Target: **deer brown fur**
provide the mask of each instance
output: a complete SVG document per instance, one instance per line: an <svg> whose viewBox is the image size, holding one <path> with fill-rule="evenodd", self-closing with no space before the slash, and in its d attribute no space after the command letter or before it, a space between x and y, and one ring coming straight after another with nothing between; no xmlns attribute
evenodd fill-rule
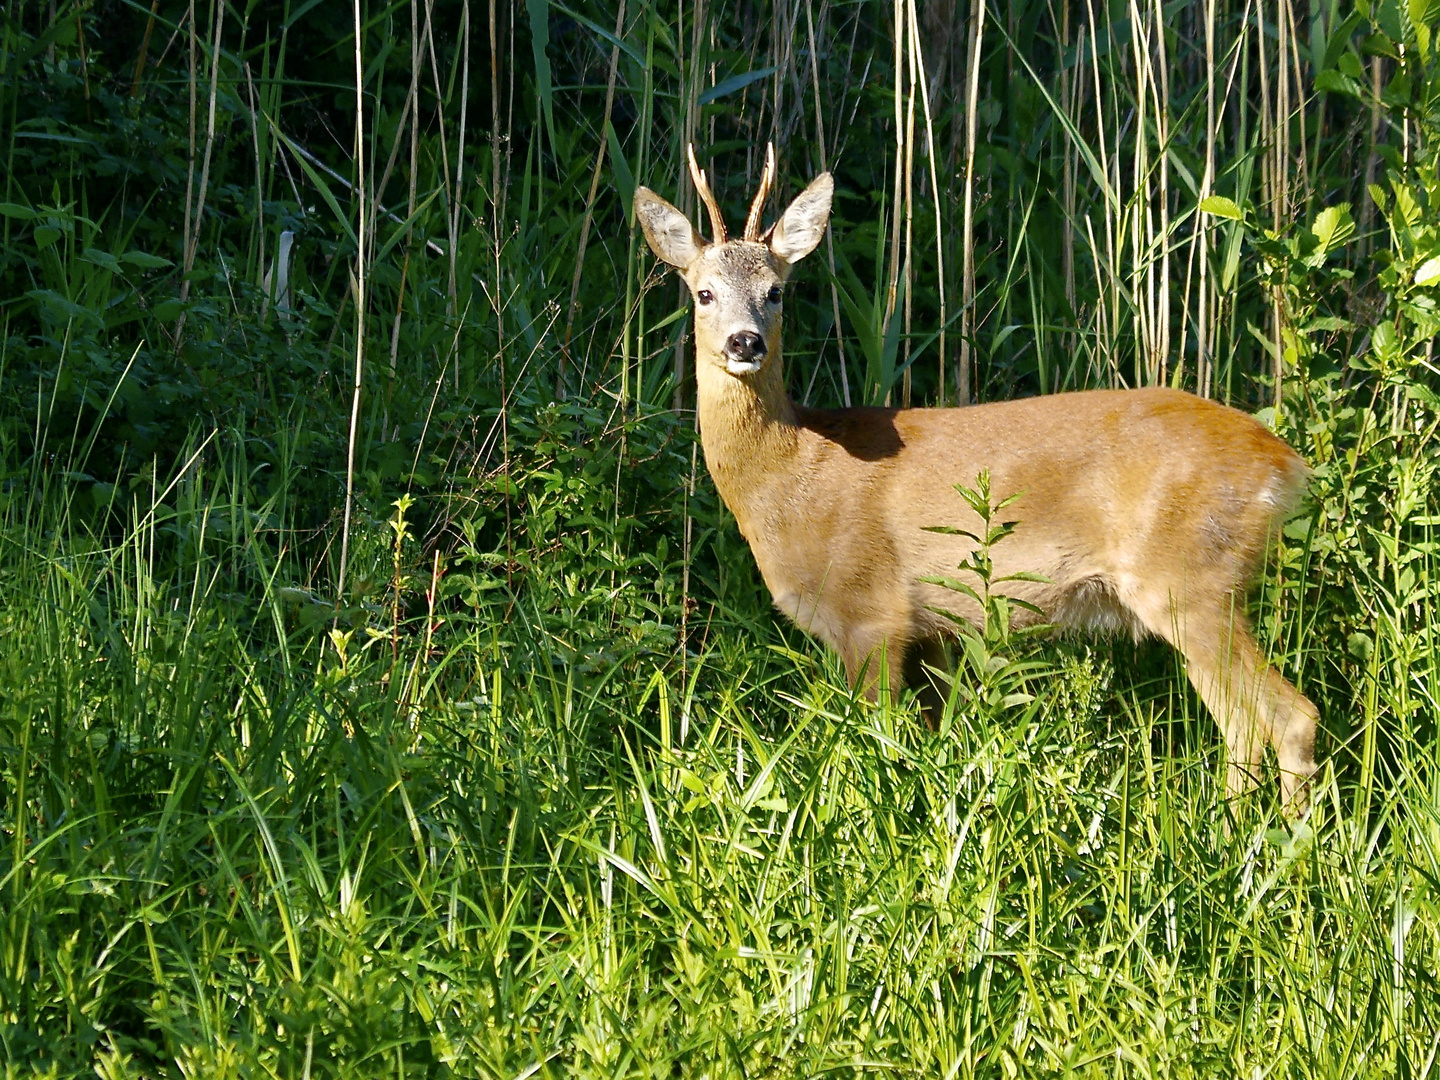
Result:
<svg viewBox="0 0 1440 1080"><path fill-rule="evenodd" d="M1259 422L1239 411L1175 390L1085 391L962 408L803 408L788 397L781 355L781 288L793 264L816 248L828 220L834 183L828 173L817 177L764 235L758 231L764 187L742 240L725 237L718 207L691 155L692 174L719 236L709 244L672 205L642 186L635 193L635 212L654 254L680 270L695 300L697 401L704 458L719 492L749 544L778 609L838 651L851 678L873 698L884 682L897 691L919 656L934 661L956 627L935 608L978 622L984 616L972 599L921 579L953 573L974 543L963 536L926 531L936 525L976 530L977 517L954 489L988 469L993 492L1022 496L1005 513L1019 522L1011 535L991 550L996 575L1026 572L1049 580L1006 582L1003 591L1036 607L1057 626L1158 635L1184 654L1189 677L1223 731L1229 756L1227 791L1235 796L1255 785L1265 744L1278 756L1284 805L1293 813L1307 805L1317 714L1312 703L1268 665L1246 622L1244 598L1279 522L1296 505L1309 475L1303 460ZM1016 607L1016 624L1035 617Z"/></svg>

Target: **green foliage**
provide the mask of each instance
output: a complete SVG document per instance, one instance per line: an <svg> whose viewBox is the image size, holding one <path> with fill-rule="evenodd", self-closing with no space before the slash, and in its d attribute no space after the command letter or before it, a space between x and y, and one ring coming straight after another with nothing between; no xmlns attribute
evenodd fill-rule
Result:
<svg viewBox="0 0 1440 1080"><path fill-rule="evenodd" d="M309 2L151 5L10 3L0 24L0 954L0 1057L8 1077L497 1076L1421 1076L1434 1073L1437 1022L1436 499L1437 102L1434 3L1295 8L1283 28L1254 7L990 6L972 70L969 10L918 11L918 82L887 5L755 5L694 25L690 7L546 0L483 5L360 5L362 137L356 141L354 8ZM777 139L783 199L825 165L837 173L835 230L790 287L786 348L795 396L813 403L955 400L956 337L964 326L976 397L1162 379L1254 406L1315 466L1311 507L1286 527L1257 603L1271 658L1322 707L1324 773L1310 820L1285 828L1269 795L1226 807L1216 781L1219 741L1163 648L1033 641L989 556L1012 527L985 474L959 491L981 520L973 556L946 579L984 618L960 637L958 678L939 731L925 730L911 706L857 701L831 657L782 623L704 472L687 403L685 318L628 220L637 182L685 201L682 142L693 138L732 223L744 213L758 144ZM337 590L356 353L362 366L346 588ZM969 180L973 293L962 271Z"/></svg>
<svg viewBox="0 0 1440 1080"><path fill-rule="evenodd" d="M942 735L954 721L956 698L966 702L974 713L969 721L980 727L1010 724L1009 710L1035 701L1032 685L1056 672L1045 660L1012 658L1012 647L1054 629L1044 622L1044 611L1018 597L1007 596L1001 587L1010 582L1046 582L1043 576L1023 571L997 576L992 559L992 547L1012 534L1019 521L1002 519L999 514L1022 497L1020 492L992 501L989 470L981 470L973 489L957 483L955 489L981 522L977 533L950 526L929 526L925 531L964 536L975 545L957 569L972 576L974 583L954 576L926 576L920 580L943 587L971 600L981 613L978 626L956 614L944 612L957 627L961 668L953 684L947 715L941 720ZM1012 626L1013 612L1017 610L1036 617L1020 628Z"/></svg>

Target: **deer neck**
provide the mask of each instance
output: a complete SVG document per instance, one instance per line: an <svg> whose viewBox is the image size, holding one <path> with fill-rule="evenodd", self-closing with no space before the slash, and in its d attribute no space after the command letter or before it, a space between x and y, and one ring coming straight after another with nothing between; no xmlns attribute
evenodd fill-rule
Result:
<svg viewBox="0 0 1440 1080"><path fill-rule="evenodd" d="M770 492L774 485L791 483L800 447L800 436L795 407L785 389L783 366L777 349L773 359L752 376L740 378L728 373L719 359L701 358L697 366L697 404L702 445L707 466L726 505L736 517L742 532L749 537L771 501Z"/></svg>

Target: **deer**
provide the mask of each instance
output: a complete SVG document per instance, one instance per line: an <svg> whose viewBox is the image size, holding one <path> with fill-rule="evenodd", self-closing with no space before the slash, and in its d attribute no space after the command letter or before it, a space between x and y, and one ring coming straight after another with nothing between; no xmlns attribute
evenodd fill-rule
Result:
<svg viewBox="0 0 1440 1080"><path fill-rule="evenodd" d="M805 408L787 392L781 344L784 287L795 265L818 247L829 220L835 184L829 171L818 174L766 230L760 226L776 171L772 144L740 238L732 238L692 146L687 151L690 174L714 236L707 242L682 212L646 186L634 189L633 212L654 255L679 271L693 300L696 400L702 454L718 493L747 542L776 607L796 625L836 650L853 687L873 702L941 669L959 618L978 626L985 615L976 601L938 583L974 551L979 518L955 487L988 471L993 491L1015 493L1013 531L990 551L995 576L1020 575L999 588L1017 601L1012 626L1041 619L1057 629L1160 637L1183 656L1189 680L1221 730L1226 752L1225 798L1231 802L1258 786L1266 744L1277 758L1283 811L1293 817L1308 810L1318 712L1312 702L1268 664L1247 620L1244 601L1278 529L1301 501L1311 473L1302 458L1257 419L1233 408L1172 388L1098 389L955 407Z"/></svg>

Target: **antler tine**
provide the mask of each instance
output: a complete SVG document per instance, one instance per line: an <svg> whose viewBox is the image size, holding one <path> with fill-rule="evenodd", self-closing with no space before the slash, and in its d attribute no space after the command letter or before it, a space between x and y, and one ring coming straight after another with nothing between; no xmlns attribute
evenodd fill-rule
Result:
<svg viewBox="0 0 1440 1080"><path fill-rule="evenodd" d="M692 179L698 195L707 209L711 224L714 242L723 243L727 241L728 235L721 211L709 186L704 171L698 167L692 145L687 145L687 155Z"/></svg>
<svg viewBox="0 0 1440 1080"><path fill-rule="evenodd" d="M767 143L766 161L759 188L752 203L747 219L743 239L750 241L760 240L760 229L761 219L767 199L775 177L776 165L775 153L773 143Z"/></svg>

